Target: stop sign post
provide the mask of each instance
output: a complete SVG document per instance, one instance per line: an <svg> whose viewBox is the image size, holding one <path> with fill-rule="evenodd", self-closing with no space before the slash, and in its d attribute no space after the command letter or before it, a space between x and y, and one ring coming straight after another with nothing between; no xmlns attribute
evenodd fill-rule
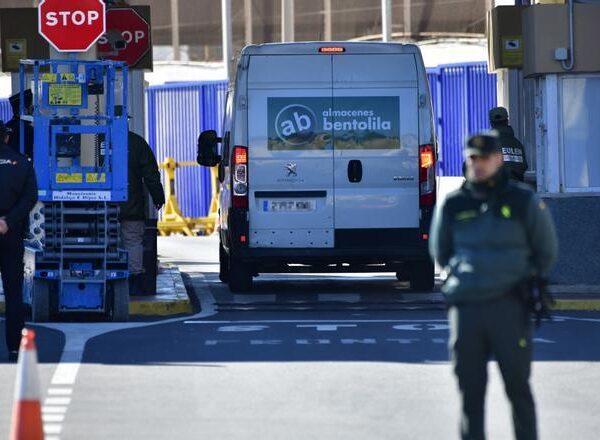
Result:
<svg viewBox="0 0 600 440"><path fill-rule="evenodd" d="M112 47L106 35L99 39L98 44L98 52L102 58L125 62L131 67L135 66L146 54L150 48L150 24L132 8L119 8L117 9L108 9L106 16L106 23L107 31L117 30L121 35L126 45L125 49L116 50Z"/></svg>
<svg viewBox="0 0 600 440"><path fill-rule="evenodd" d="M38 31L58 52L84 52L90 49L106 31L106 22L105 5L102 0L42 0L38 7Z"/></svg>

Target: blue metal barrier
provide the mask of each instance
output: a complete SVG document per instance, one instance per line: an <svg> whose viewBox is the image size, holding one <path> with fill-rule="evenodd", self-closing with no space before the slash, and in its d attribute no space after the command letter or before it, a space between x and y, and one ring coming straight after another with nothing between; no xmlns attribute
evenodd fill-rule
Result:
<svg viewBox="0 0 600 440"><path fill-rule="evenodd" d="M197 138L201 131L211 129L221 132L227 89L227 81L212 81L208 82L173 84L149 87L147 94L149 144L153 149L160 163L167 157L172 157L178 161L196 161ZM210 170L199 166L195 168L186 167L179 169L176 175L176 190L178 201L184 215L191 217L205 217L210 209L211 193L211 185Z"/></svg>
<svg viewBox="0 0 600 440"><path fill-rule="evenodd" d="M0 121L4 121L5 123L12 119L12 110L8 99L4 98L5 99L0 99Z"/></svg>

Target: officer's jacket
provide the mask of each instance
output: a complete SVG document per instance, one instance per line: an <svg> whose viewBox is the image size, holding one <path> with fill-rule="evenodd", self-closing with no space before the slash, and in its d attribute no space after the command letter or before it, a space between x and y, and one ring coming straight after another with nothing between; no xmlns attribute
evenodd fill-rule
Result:
<svg viewBox="0 0 600 440"><path fill-rule="evenodd" d="M10 230L24 232L24 228L28 223L28 219L29 213L37 202L38 192L35 174L32 166L26 157L16 152L10 147L0 143L0 217L4 217Z"/></svg>
<svg viewBox="0 0 600 440"><path fill-rule="evenodd" d="M516 285L534 275L547 276L557 258L557 239L552 219L544 203L527 187L519 182L510 181L505 171L491 182L496 184L483 191L467 182L458 190L450 194L443 203L438 204L432 223L430 239L430 253L448 273L448 277L442 289L450 304L485 300L509 293Z"/></svg>
<svg viewBox="0 0 600 440"><path fill-rule="evenodd" d="M155 205L163 205L165 202L165 196L161 181L160 174L155 156L146 141L141 137L133 132L129 132L128 139L128 201L121 207L120 214L120 220L141 221L145 220L145 204L144 185L146 186L152 198Z"/></svg>
<svg viewBox="0 0 600 440"><path fill-rule="evenodd" d="M8 144L15 152L20 152L20 118L12 118L6 125L6 129L9 137ZM24 147L25 151L24 152L27 157L33 158L33 153L34 133L33 128L30 122L26 121L24 124L25 134Z"/></svg>
<svg viewBox="0 0 600 440"><path fill-rule="evenodd" d="M523 181L524 172L528 169L528 165L524 148L521 142L515 137L513 128L507 125L503 126L497 126L493 128L499 132L499 138L502 148L502 152L504 159L504 166L509 172L512 178Z"/></svg>

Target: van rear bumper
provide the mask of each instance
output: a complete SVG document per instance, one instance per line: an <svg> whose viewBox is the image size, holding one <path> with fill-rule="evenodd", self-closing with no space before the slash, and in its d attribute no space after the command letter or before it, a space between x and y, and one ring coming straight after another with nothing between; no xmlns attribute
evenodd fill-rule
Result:
<svg viewBox="0 0 600 440"><path fill-rule="evenodd" d="M429 259L428 246L428 241L423 239L419 229L399 229L395 230L350 230L336 231L335 248L255 248L243 247L235 250L236 257L247 263L261 267L276 265L300 264L307 265L328 265L339 264L362 265L372 265L383 264L391 266L397 266L414 261L421 261Z"/></svg>

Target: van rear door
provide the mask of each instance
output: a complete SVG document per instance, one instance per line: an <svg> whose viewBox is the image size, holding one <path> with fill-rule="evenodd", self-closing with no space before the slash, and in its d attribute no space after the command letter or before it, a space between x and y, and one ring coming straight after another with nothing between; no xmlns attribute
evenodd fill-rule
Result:
<svg viewBox="0 0 600 440"><path fill-rule="evenodd" d="M374 247L394 244L394 237L402 237L401 230L419 228L418 145L419 131L418 82L415 56L411 54L380 55L376 54L349 54L333 56L333 107L325 126L333 130L334 150L335 222L337 247L353 246L356 241L365 242Z"/></svg>
<svg viewBox="0 0 600 440"><path fill-rule="evenodd" d="M332 74L331 55L251 55L248 67L248 127L250 248L334 248L334 229L333 158L332 131L323 127L321 113L332 106Z"/></svg>

